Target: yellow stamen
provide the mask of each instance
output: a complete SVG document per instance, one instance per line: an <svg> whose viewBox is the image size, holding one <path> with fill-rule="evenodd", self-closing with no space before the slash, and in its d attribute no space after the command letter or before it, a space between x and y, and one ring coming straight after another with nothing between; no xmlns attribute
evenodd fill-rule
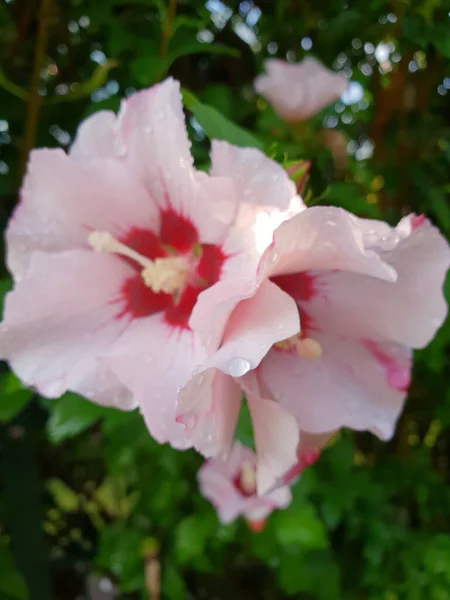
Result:
<svg viewBox="0 0 450 600"><path fill-rule="evenodd" d="M88 242L96 252L105 252L118 254L133 260L143 268L141 274L146 285L156 293L176 294L184 287L189 273L189 266L182 257L175 257L159 258L152 260L142 255L120 242L107 232L93 231L88 238Z"/></svg>
<svg viewBox="0 0 450 600"><path fill-rule="evenodd" d="M256 474L254 466L248 461L244 461L241 466L241 472L239 480L240 485L242 490L246 493L250 495L256 493Z"/></svg>
<svg viewBox="0 0 450 600"><path fill-rule="evenodd" d="M292 337L276 343L275 346L282 350L288 351L294 348L299 356L308 360L316 360L322 355L322 348L318 341L311 338L300 338L297 336L292 336Z"/></svg>
<svg viewBox="0 0 450 600"><path fill-rule="evenodd" d="M298 355L308 360L315 360L321 357L322 352L322 348L320 344L315 340L311 338L299 339L295 347Z"/></svg>

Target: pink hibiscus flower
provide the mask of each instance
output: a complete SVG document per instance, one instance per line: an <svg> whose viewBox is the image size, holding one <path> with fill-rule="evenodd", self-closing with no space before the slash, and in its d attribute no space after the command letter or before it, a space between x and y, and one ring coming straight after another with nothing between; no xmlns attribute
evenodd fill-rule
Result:
<svg viewBox="0 0 450 600"><path fill-rule="evenodd" d="M60 150L39 149L32 153L19 204L7 230L7 262L14 279L14 289L7 297L0 333L1 355L25 384L36 387L43 396L58 397L68 389L99 403L129 409L138 405L153 436L160 442L169 441L175 448L189 446L183 427L175 419L177 390L206 357L206 343L191 329L191 312L201 292L223 279L251 272L270 239L273 226L304 207L284 169L257 150L235 148L223 142L213 143L211 176L195 170L183 116L179 84L170 79L123 102L119 114L102 111L87 119L80 127L69 155ZM265 219L263 229L255 214L260 213Z"/></svg>
<svg viewBox="0 0 450 600"><path fill-rule="evenodd" d="M359 219L340 208L316 207L305 210L279 226L275 233L273 242L263 255L258 268L259 286L253 296L238 301L232 311L219 303L214 304L216 284L203 294L193 313L204 315L203 329L211 331L217 321L224 332L221 348L209 357L180 393L179 412L196 447L206 456L216 456L227 451L231 444L243 390L246 395L252 419L258 460L258 489L262 494L298 463L299 430L314 434L323 434L347 427L357 430L369 430L383 439L391 438L409 386L412 348L422 348L428 344L446 317L447 307L441 288L450 263L450 249L442 234L422 217L406 216L395 229L382 222Z"/></svg>
<svg viewBox="0 0 450 600"><path fill-rule="evenodd" d="M335 101L341 96L348 84L346 78L326 68L317 60L313 58L307 58L297 64L290 64L285 61L277 59L268 59L264 64L266 72L255 79L254 85L255 91L265 97L280 117L289 122L295 122L308 120L323 108Z"/></svg>
<svg viewBox="0 0 450 600"><path fill-rule="evenodd" d="M286 485L278 488L266 495L260 496L256 495L256 456L252 451L238 442L235 442L227 460L211 459L205 462L198 472L198 479L202 495L214 505L220 521L225 524L230 523L240 516L244 516L255 531L261 530L268 515L278 508L286 508L292 500L290 488Z"/></svg>

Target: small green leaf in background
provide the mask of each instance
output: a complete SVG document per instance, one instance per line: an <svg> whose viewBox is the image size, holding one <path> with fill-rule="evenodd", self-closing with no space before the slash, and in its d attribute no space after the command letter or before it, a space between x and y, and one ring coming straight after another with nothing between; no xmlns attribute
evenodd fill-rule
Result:
<svg viewBox="0 0 450 600"><path fill-rule="evenodd" d="M188 597L186 587L182 577L176 569L171 565L165 565L163 570L162 579L162 585L163 597L169 600L182 600Z"/></svg>
<svg viewBox="0 0 450 600"><path fill-rule="evenodd" d="M105 527L101 531L98 554L96 560L98 565L112 573L119 579L121 592L131 592L143 587L144 577L144 563L140 551L142 541L145 536L140 532L123 523L114 523Z"/></svg>
<svg viewBox="0 0 450 600"><path fill-rule="evenodd" d="M104 407L88 401L73 393L67 393L58 400L50 401L47 405L51 411L50 417L47 423L47 433L50 440L54 443L58 443L68 438L74 437L84 431L100 419L116 409Z"/></svg>
<svg viewBox="0 0 450 600"><path fill-rule="evenodd" d="M79 499L76 493L71 489L60 479L52 478L47 483L47 488L53 497L55 503L59 508L65 512L74 512L78 510L79 506Z"/></svg>
<svg viewBox="0 0 450 600"><path fill-rule="evenodd" d="M238 58L240 54L239 50L230 47L223 44L216 43L214 44L208 44L200 42L191 42L179 46L174 49L171 49L168 56L168 64L169 66L178 58L194 54L211 54L226 55Z"/></svg>
<svg viewBox="0 0 450 600"><path fill-rule="evenodd" d="M209 537L215 530L215 515L208 513L204 515L200 513L196 513L185 518L178 525L175 534L175 556L180 564L188 564L200 558L204 555Z"/></svg>
<svg viewBox="0 0 450 600"><path fill-rule="evenodd" d="M436 49L441 53L444 58L450 58L450 33L448 24L440 23L434 27L432 31L432 42Z"/></svg>
<svg viewBox="0 0 450 600"><path fill-rule="evenodd" d="M187 109L191 111L205 131L205 134L211 139L223 140L235 145L242 147L255 147L263 150L263 143L251 133L230 121L213 107L202 103L190 92L183 90L183 102Z"/></svg>
<svg viewBox="0 0 450 600"><path fill-rule="evenodd" d="M19 379L12 373L4 373L0 379L0 422L5 422L9 421L17 415L26 405L33 395L33 391L23 387Z"/></svg>
<svg viewBox="0 0 450 600"><path fill-rule="evenodd" d="M22 576L15 566L13 557L9 549L9 545L4 537L0 539L0 598L3 600L28 600L29 596L26 584Z"/></svg>
<svg viewBox="0 0 450 600"><path fill-rule="evenodd" d="M281 546L296 546L309 549L317 549L326 548L328 544L328 540L326 530L313 505L304 501L302 504L294 507L288 511L279 511L273 516L276 535Z"/></svg>
<svg viewBox="0 0 450 600"><path fill-rule="evenodd" d="M148 86L158 81L164 77L167 71L168 63L166 59L161 58L154 56L141 56L132 61L129 66L132 75L139 84L143 86Z"/></svg>
<svg viewBox="0 0 450 600"><path fill-rule="evenodd" d="M246 401L242 401L237 425L235 433L235 438L243 444L248 447L254 450L254 445L253 428L250 414L248 406Z"/></svg>
<svg viewBox="0 0 450 600"><path fill-rule="evenodd" d="M1 315L3 315L4 302L4 298L7 293L12 289L13 283L12 285L12 281L10 278L0 279L0 307Z"/></svg>

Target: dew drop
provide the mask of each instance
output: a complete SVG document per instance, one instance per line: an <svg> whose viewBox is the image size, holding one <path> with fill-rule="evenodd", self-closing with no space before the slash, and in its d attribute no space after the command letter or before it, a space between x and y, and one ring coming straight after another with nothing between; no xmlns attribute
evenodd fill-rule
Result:
<svg viewBox="0 0 450 600"><path fill-rule="evenodd" d="M127 148L123 143L118 140L116 140L114 144L114 152L117 157L123 157L127 152Z"/></svg>
<svg viewBox="0 0 450 600"><path fill-rule="evenodd" d="M248 372L251 368L251 364L247 359L239 357L234 357L236 358L231 359L228 366L228 373L234 377L238 377L242 376Z"/></svg>

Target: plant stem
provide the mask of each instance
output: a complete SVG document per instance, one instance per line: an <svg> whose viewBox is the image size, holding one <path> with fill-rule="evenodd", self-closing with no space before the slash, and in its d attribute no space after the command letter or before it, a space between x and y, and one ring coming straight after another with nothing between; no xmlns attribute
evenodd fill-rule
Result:
<svg viewBox="0 0 450 600"><path fill-rule="evenodd" d="M42 98L39 94L40 75L45 57L48 39L48 28L50 20L50 16L52 0L41 0L38 18L38 29L35 49L34 64L30 84L25 127L20 163L19 175L21 180L25 171L29 153L34 146L38 122L39 113L42 102Z"/></svg>
<svg viewBox="0 0 450 600"><path fill-rule="evenodd" d="M165 58L167 56L170 38L172 33L173 23L176 14L176 10L177 0L168 0L168 5L162 29L162 34L161 41L160 50L159 54L161 58Z"/></svg>

